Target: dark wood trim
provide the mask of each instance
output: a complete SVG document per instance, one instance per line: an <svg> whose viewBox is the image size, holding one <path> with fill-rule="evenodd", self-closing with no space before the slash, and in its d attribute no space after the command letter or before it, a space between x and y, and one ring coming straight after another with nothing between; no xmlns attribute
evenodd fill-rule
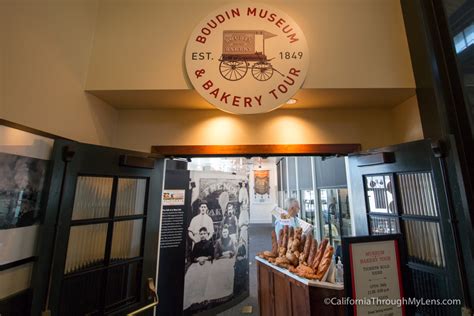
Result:
<svg viewBox="0 0 474 316"><path fill-rule="evenodd" d="M0 265L0 271L2 271L16 267L30 262L34 262L36 260L36 256L32 256L20 260L4 264L5 265Z"/></svg>
<svg viewBox="0 0 474 316"><path fill-rule="evenodd" d="M262 145L219 145L175 146L152 146L151 153L167 157L219 157L243 156L247 157L256 156L280 156L284 155L299 156L306 156L310 155L325 156L338 154L345 155L362 150L360 144L272 144L266 144Z"/></svg>
<svg viewBox="0 0 474 316"><path fill-rule="evenodd" d="M138 214L136 215L116 216L112 218L108 217L105 217L89 219L72 220L69 226L78 226L96 224L110 223L113 222L128 221L142 219L146 219L146 215L142 214Z"/></svg>
<svg viewBox="0 0 474 316"><path fill-rule="evenodd" d="M4 119L0 119L0 125L2 125L20 130L26 132L30 133L44 137L54 139L60 139L69 140L69 139L53 134L36 129L23 125L9 121Z"/></svg>

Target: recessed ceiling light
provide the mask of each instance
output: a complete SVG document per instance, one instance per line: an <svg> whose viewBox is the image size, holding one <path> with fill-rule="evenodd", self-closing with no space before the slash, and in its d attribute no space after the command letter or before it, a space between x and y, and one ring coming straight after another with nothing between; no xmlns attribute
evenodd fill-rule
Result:
<svg viewBox="0 0 474 316"><path fill-rule="evenodd" d="M292 105L290 104L296 104L297 102L297 100L292 98L290 98L287 102L286 100L286 104Z"/></svg>

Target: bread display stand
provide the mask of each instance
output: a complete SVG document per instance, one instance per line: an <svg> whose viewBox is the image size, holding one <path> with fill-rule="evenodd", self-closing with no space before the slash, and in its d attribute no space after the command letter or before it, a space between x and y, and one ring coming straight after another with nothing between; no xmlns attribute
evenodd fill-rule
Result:
<svg viewBox="0 0 474 316"><path fill-rule="evenodd" d="M255 257L257 263L258 279L258 291L260 310L260 315L265 316L282 315L339 315L343 316L345 311L344 306L338 305L325 304L325 299L340 298L344 297L344 286L340 284L335 284L305 279L294 274L285 269L278 267L259 257Z"/></svg>

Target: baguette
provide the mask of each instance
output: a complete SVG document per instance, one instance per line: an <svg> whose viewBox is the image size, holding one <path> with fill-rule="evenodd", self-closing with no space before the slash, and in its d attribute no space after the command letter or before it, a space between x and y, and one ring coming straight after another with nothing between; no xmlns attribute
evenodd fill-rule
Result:
<svg viewBox="0 0 474 316"><path fill-rule="evenodd" d="M278 246L276 233L273 229L272 231L272 248L271 252L275 257L278 256Z"/></svg>
<svg viewBox="0 0 474 316"><path fill-rule="evenodd" d="M304 251L305 244L306 240L306 235L302 235L299 250L298 248L299 252L303 253Z"/></svg>
<svg viewBox="0 0 474 316"><path fill-rule="evenodd" d="M311 264L313 270L318 271L318 266L319 266L324 254L325 254L325 251L328 244L328 239L324 239L321 243L316 256L315 256L314 260Z"/></svg>
<svg viewBox="0 0 474 316"><path fill-rule="evenodd" d="M310 266L312 266L312 261L313 263L314 257L315 257L318 250L318 242L313 238L311 238L311 246L309 254L307 261L307 264Z"/></svg>
<svg viewBox="0 0 474 316"><path fill-rule="evenodd" d="M284 233L284 229L282 229L279 231L278 240L277 238L278 248L282 247Z"/></svg>
<svg viewBox="0 0 474 316"><path fill-rule="evenodd" d="M288 237L289 239L288 232L288 226L284 226L283 231L284 231L283 236L282 244L281 248L282 247L286 249L288 244Z"/></svg>
<svg viewBox="0 0 474 316"><path fill-rule="evenodd" d="M300 262L304 263L305 265L307 262L307 261L311 247L311 241L313 238L312 234L310 232L306 237L305 243L303 249L302 257L300 258Z"/></svg>
<svg viewBox="0 0 474 316"><path fill-rule="evenodd" d="M332 257L334 253L334 249L333 247L329 245L326 249L326 250L320 264L319 265L316 275L316 279L321 280L324 276L330 265L331 265Z"/></svg>
<svg viewBox="0 0 474 316"><path fill-rule="evenodd" d="M288 241L287 250L287 254L291 253L292 251L292 246L294 241L293 237L289 237Z"/></svg>

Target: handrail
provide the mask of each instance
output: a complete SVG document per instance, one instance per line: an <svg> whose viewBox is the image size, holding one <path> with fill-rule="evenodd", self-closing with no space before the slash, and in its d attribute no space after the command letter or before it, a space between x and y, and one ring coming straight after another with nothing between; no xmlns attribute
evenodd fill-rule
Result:
<svg viewBox="0 0 474 316"><path fill-rule="evenodd" d="M152 308L158 305L159 301L159 300L156 289L154 284L154 280L152 278L148 278L148 285L150 293L150 296L153 296L153 303L151 303L139 309L127 314L127 316L131 316L136 315L144 311Z"/></svg>
<svg viewBox="0 0 474 316"><path fill-rule="evenodd" d="M132 313L127 314L127 316L137 315L138 314L144 311L154 307L158 305L158 301L156 301L137 310L132 312Z"/></svg>

